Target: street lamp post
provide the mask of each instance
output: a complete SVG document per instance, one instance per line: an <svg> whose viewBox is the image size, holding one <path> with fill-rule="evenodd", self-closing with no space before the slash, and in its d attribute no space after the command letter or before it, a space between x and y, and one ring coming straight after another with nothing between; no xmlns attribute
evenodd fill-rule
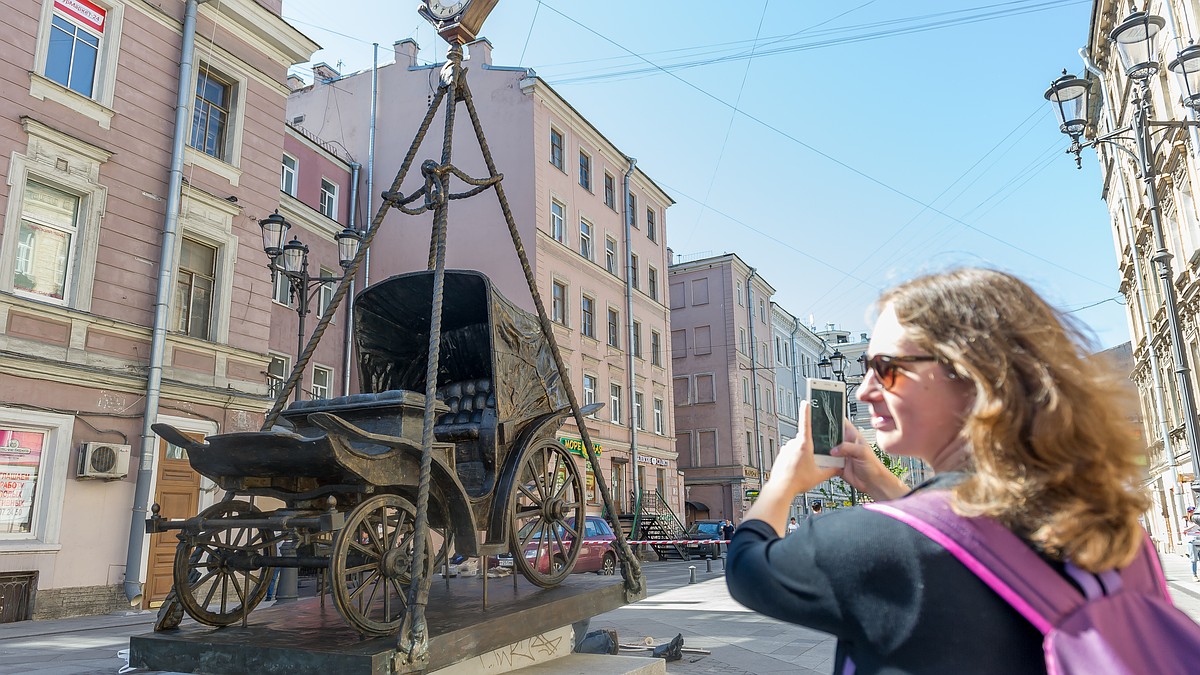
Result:
<svg viewBox="0 0 1200 675"><path fill-rule="evenodd" d="M339 254L339 262L344 274L338 276L310 275L308 269L309 247L294 237L287 244L283 242L291 225L277 212L260 222L264 244L264 251L269 259L268 266L272 273L272 283L280 273L288 280L291 298L295 300L298 317L297 346L297 360L303 351L304 346L306 317L311 311L312 290L324 284L340 282L357 253L361 240L361 234L348 228L335 236ZM297 386L295 390L295 401L300 399L301 387Z"/></svg>
<svg viewBox="0 0 1200 675"><path fill-rule="evenodd" d="M340 264L344 273L339 276L311 276L308 271L308 247L294 237L286 244L282 243L291 225L277 211L270 216L260 221L264 244L263 248L269 260L268 266L272 274L272 285L279 274L284 275L289 283L291 298L295 300L298 317L297 346L295 369L303 367L299 360L304 348L305 318L310 312L309 305L312 297L311 290L321 284L340 282L357 254L362 235L348 228L336 235ZM276 597L277 604L298 600L298 567L280 567ZM294 537L290 537L280 545L280 555L287 557L295 556L297 542ZM299 401L302 387L295 386L295 400Z"/></svg>
<svg viewBox="0 0 1200 675"><path fill-rule="evenodd" d="M1152 145L1151 134L1157 129L1173 129L1200 126L1197 121L1152 120L1150 82L1159 69L1153 39L1166 23L1162 18L1145 12L1134 11L1110 33L1109 40L1115 44L1127 77L1134 81L1132 104L1133 120L1131 124L1085 141L1081 139L1088 125L1089 99L1092 82L1064 73L1054 81L1043 96L1052 103L1060 123L1060 130L1072 139L1067 152L1075 155L1077 166L1081 166L1080 154L1083 148L1106 144L1133 157L1145 185L1155 251L1151 259L1156 267L1162 291L1177 381L1183 412L1186 444L1190 452L1194 475L1200 480L1200 457L1197 452L1196 405L1178 312L1170 254L1166 247L1156 183L1157 171L1154 160L1157 148ZM1191 109L1200 108L1200 47L1190 45L1179 52L1168 68L1178 75L1185 93L1183 103ZM1169 437L1164 434L1163 445L1169 462L1175 463ZM1193 492L1197 491L1197 483L1193 482ZM1130 150L1126 143L1132 143L1134 149Z"/></svg>

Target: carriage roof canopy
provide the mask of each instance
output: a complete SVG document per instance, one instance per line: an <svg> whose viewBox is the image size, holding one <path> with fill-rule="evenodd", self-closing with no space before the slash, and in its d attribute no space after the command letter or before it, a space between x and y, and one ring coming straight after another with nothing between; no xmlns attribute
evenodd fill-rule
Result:
<svg viewBox="0 0 1200 675"><path fill-rule="evenodd" d="M503 422L519 421L567 407L568 401L548 344L540 330L536 317L505 299L485 275L476 271L446 270L437 388L453 383L483 379L490 380L496 394L498 419ZM424 392L432 298L433 271L423 271L398 275L364 289L354 303L355 334L362 392L369 393L396 390Z"/></svg>

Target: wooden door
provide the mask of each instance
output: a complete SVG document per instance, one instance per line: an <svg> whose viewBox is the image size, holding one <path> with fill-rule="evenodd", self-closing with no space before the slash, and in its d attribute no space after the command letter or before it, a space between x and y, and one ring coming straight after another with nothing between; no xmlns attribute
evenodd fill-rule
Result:
<svg viewBox="0 0 1200 675"><path fill-rule="evenodd" d="M185 449L160 439L156 490L153 502L159 504L161 517L174 519L189 518L197 514L200 492L201 476L192 469ZM175 552L178 542L176 530L151 535L147 580L143 596L144 608L159 607L172 586L172 571ZM201 441L203 434L189 433L190 437Z"/></svg>

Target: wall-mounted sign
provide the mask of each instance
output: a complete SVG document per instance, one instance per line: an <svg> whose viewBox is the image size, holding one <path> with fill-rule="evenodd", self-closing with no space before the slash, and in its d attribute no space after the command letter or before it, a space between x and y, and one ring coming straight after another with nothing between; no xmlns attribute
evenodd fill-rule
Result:
<svg viewBox="0 0 1200 675"><path fill-rule="evenodd" d="M585 447L582 440L573 438L563 437L559 437L557 441L572 454L586 458L586 455L584 451ZM602 453L602 446L597 443L593 443L593 449L598 458Z"/></svg>
<svg viewBox="0 0 1200 675"><path fill-rule="evenodd" d="M757 499L760 493L759 489L747 489L745 492L745 498L749 501L753 501Z"/></svg>
<svg viewBox="0 0 1200 675"><path fill-rule="evenodd" d="M670 460L641 454L639 454L639 462L640 462L657 466L670 466L671 464Z"/></svg>
<svg viewBox="0 0 1200 675"><path fill-rule="evenodd" d="M104 24L106 16L106 10L94 4L88 0L55 0L54 5L55 9L86 26L100 33L104 33Z"/></svg>
<svg viewBox="0 0 1200 675"><path fill-rule="evenodd" d="M759 470L753 467L745 466L743 468L743 476L746 478L757 479L759 476Z"/></svg>

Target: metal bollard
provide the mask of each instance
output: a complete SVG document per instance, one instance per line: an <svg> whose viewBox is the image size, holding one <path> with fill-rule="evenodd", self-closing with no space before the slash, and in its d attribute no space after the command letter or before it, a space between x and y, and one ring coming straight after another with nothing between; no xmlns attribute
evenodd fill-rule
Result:
<svg viewBox="0 0 1200 675"><path fill-rule="evenodd" d="M712 571L712 560L710 559L706 559L706 572L711 573Z"/></svg>
<svg viewBox="0 0 1200 675"><path fill-rule="evenodd" d="M720 560L721 566L720 570L723 572L725 569L725 558L721 558Z"/></svg>
<svg viewBox="0 0 1200 675"><path fill-rule="evenodd" d="M689 584L696 584L696 567L693 565L689 565Z"/></svg>

